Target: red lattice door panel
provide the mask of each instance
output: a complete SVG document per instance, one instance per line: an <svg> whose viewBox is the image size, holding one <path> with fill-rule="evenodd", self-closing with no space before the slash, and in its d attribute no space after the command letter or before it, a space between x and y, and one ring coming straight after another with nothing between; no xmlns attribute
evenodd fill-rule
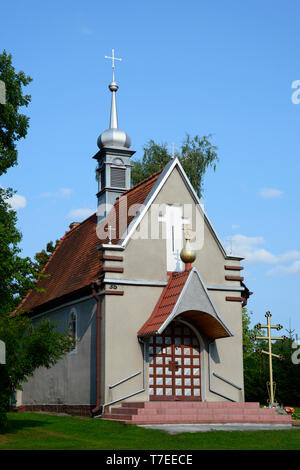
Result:
<svg viewBox="0 0 300 470"><path fill-rule="evenodd" d="M150 400L201 400L200 349L199 341L193 331L188 327L179 323L173 322L168 327L163 334L150 337L148 354L149 362L149 392Z"/></svg>

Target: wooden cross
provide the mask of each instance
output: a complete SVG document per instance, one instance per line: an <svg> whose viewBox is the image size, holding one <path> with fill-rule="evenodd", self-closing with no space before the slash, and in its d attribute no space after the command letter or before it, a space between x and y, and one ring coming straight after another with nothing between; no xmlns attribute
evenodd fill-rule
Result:
<svg viewBox="0 0 300 470"><path fill-rule="evenodd" d="M268 352L261 349L257 351L259 354L265 354L269 356L269 369L270 381L266 383L269 393L269 406L273 406L275 402L275 385L276 385L273 381L272 357L276 357L282 360L283 356L272 353L272 345L271 340L278 340L287 341L287 336L277 337L271 337L271 329L275 329L279 330L283 328L282 325L276 324L278 325L271 325L270 318L272 316L269 311L264 315L267 319L267 325L262 325L259 323L253 327L257 329L266 328L268 333L266 337L262 336L254 336L254 339L268 340Z"/></svg>
<svg viewBox="0 0 300 470"><path fill-rule="evenodd" d="M173 372L176 372L177 371L179 366L176 360L172 361L171 360L168 364L168 369Z"/></svg>
<svg viewBox="0 0 300 470"><path fill-rule="evenodd" d="M123 60L120 58L115 57L114 54L114 49L112 49L112 54L111 58L110 56L105 56L106 59L111 59L112 61L113 77L113 82L115 78L114 76L115 62L116 60L121 61Z"/></svg>

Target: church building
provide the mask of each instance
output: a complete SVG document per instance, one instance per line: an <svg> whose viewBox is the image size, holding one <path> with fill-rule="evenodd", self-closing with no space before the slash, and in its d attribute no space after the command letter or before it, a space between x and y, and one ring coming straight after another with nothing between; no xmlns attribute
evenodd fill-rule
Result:
<svg viewBox="0 0 300 470"><path fill-rule="evenodd" d="M110 126L99 137L97 142L99 149L94 158L97 163L98 190L97 195L98 211L80 223L73 223L61 239L43 270L45 277L38 282L38 287L46 289L44 293L30 290L17 310L25 312L36 322L45 317L60 322L58 328L68 329L76 339L76 346L50 369L40 368L23 386L23 391L17 393L17 407L28 410L48 410L99 416L110 413L111 408L133 403L137 406L150 402L244 402L242 335L242 309L250 294L241 277L241 258L227 253L178 159L173 157L164 168L136 185L131 186L131 158L134 153L129 136L119 128L116 101L118 86L113 75L109 88L111 95Z"/></svg>

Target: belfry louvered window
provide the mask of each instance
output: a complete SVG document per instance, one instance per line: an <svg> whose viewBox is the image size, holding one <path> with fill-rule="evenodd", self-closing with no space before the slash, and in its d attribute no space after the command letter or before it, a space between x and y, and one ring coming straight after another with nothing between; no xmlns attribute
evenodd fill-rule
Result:
<svg viewBox="0 0 300 470"><path fill-rule="evenodd" d="M125 179L125 174L126 170L125 168L111 167L111 187L125 188L126 184Z"/></svg>

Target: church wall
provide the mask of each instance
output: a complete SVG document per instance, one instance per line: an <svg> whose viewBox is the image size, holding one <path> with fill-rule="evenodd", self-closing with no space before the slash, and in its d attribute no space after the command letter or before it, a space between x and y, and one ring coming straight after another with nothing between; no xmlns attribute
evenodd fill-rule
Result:
<svg viewBox="0 0 300 470"><path fill-rule="evenodd" d="M78 342L75 350L64 355L55 365L50 368L39 368L28 382L23 384L22 401L22 405L52 405L56 404L77 405L95 405L96 401L95 390L95 363L96 341L95 333L96 331L96 304L94 299L89 299L84 301L58 309L34 320L36 322L45 317L54 322L59 321L58 330L65 331L68 326L70 319L70 315L74 308L77 313L77 332Z"/></svg>
<svg viewBox="0 0 300 470"><path fill-rule="evenodd" d="M167 279L166 254L166 240L162 239L152 239L130 239L123 253L124 261L122 265L124 268L124 273L123 277L127 279L134 279L163 281ZM197 251L197 257L193 265L197 267L206 285L229 285L225 278L224 264L230 264L233 262L225 260L223 255L207 223L203 221L203 247ZM153 202L161 207L162 212L164 204L170 204L193 205L193 227L195 227L195 203L177 168L175 168ZM151 233L151 218L146 215L143 219L137 230L142 234L146 235ZM238 286L239 282L231 281L231 285ZM142 263L136 263L136 259L142 260ZM233 263L236 267L240 263L236 261ZM109 277L120 277L118 274ZM159 214L153 216L157 220ZM162 221L158 225L163 226ZM137 237L136 231L133 237Z"/></svg>
<svg viewBox="0 0 300 470"><path fill-rule="evenodd" d="M124 285L119 284L116 289L124 291L124 295L109 295L101 296L102 333L101 340L101 403L109 403L132 394L143 389L143 345L138 342L137 332L151 314L164 287ZM72 307L76 308L78 316L78 332L79 340L76 352L65 355L56 365L49 369L40 368L24 387L22 398L22 405L53 404L96 405L96 303L93 298L54 311L48 315L53 321L62 320L60 328L65 329L69 321ZM222 318L233 333L234 337L217 340L211 347L213 353L209 354L208 338L202 338L203 345L203 362L202 373L203 399L211 401L225 400L222 396L212 393L210 388L225 396L238 401L243 400L242 393L221 379L212 376L213 372L243 388L241 302L227 302L224 298L228 295L239 295L235 292L226 291L208 291ZM112 250L105 253L123 256L123 262L114 262L113 267L124 267L124 273L109 272L105 277L136 281L167 281L166 240L137 239L131 238L124 251L116 253ZM204 244L202 249L197 252L197 258L194 264L206 285L238 286L239 282L225 280L224 264L238 266L238 261L225 259L208 225L204 224ZM154 201L162 206L164 203L195 204L176 167ZM148 401L148 364L146 359L145 366L145 380L146 390L129 398L128 401ZM112 388L111 386L141 371L138 375ZM111 262L106 261L104 265L111 266ZM138 229L144 230L143 222ZM209 378L209 369L211 373L211 382Z"/></svg>
<svg viewBox="0 0 300 470"><path fill-rule="evenodd" d="M163 288L140 286L124 286L118 285L118 290L124 290L124 296L107 296L105 301L108 314L106 318L106 331L107 339L105 363L106 367L105 400L109 402L131 393L142 387L142 374L110 390L107 387L142 369L142 357L141 348L137 338L137 331L151 314ZM226 296L236 296L240 293L227 291L209 291L209 292L221 317L233 333L234 337L217 340L215 345L209 348L214 349L214 355L208 355L208 342L204 354L205 371L201 371L205 378L205 399L212 401L222 401L224 398L210 391L209 387L220 394L238 401L243 400L243 393L231 385L212 375L214 372L243 389L242 336L241 302L229 302L225 300ZM124 260L121 264L124 269L123 273L109 273L110 278L133 280L160 281L167 281L166 248L166 240L137 239L131 238L122 254ZM227 273L223 265L239 266L239 260L226 260L217 243L208 224L204 223L204 241L202 249L198 250L196 261L192 264L198 269L203 280L206 285L221 286L240 286L240 282L224 280ZM196 204L176 167L155 199L154 203L163 205L165 203L176 204ZM147 233L147 222L149 233L151 228L150 217L146 223L146 216L138 228L139 233ZM134 401L148 400L148 393L142 393L128 399ZM208 369L210 365L211 380L209 385ZM195 217L195 209L192 216ZM126 354L121 353L126 350Z"/></svg>
<svg viewBox="0 0 300 470"><path fill-rule="evenodd" d="M224 300L227 295L232 296L236 295L236 292L223 292L211 291L210 295L216 307L222 318L233 334L231 338L225 338L217 339L214 346L212 344L212 350L210 366L211 366L211 373L215 373L242 388L241 391L212 375L211 378L211 387L218 392L236 401L244 401L243 361L242 340L242 325L241 302L231 302ZM213 401L217 400L217 395L211 394Z"/></svg>
<svg viewBox="0 0 300 470"><path fill-rule="evenodd" d="M105 337L106 335L105 348L105 403L109 403L113 401L131 394L139 390L143 389L143 345L139 343L137 336L137 332L150 315L163 288L156 287L136 286L121 286L124 291L124 296L105 296ZM146 388L146 391L130 398L129 401L143 401L148 400L148 392ZM139 375L111 389L108 387L140 371ZM148 382L148 365L146 360L145 369L146 386Z"/></svg>

